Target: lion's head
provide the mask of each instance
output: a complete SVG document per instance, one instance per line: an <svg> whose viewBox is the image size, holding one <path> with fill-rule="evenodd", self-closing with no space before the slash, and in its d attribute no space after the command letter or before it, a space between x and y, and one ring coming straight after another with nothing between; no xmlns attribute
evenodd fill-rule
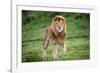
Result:
<svg viewBox="0 0 100 73"><path fill-rule="evenodd" d="M53 32L59 33L66 32L66 19L62 16L56 15L58 16L55 16L52 20L52 26Z"/></svg>

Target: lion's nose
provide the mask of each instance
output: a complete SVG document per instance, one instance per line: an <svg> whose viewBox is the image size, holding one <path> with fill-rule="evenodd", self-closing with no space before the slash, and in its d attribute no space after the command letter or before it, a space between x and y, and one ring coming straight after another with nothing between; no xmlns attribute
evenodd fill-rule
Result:
<svg viewBox="0 0 100 73"><path fill-rule="evenodd" d="M59 26L58 28L60 29L62 27Z"/></svg>

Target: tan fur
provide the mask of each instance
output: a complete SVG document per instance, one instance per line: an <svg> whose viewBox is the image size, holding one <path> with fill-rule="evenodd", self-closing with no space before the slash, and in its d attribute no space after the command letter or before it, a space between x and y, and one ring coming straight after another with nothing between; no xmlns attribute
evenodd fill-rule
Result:
<svg viewBox="0 0 100 73"><path fill-rule="evenodd" d="M66 52L65 43L64 44L66 37L66 21L64 17L62 16L56 16L52 19L52 23L51 24L47 29L44 36L43 47L44 48L43 53L43 59L46 55L46 51L49 43L49 41L52 47L52 55L54 59L55 59L57 55L57 51L56 47L57 43L60 47L61 45L62 50L60 54L60 56L64 56L65 50ZM63 31L62 29L63 27Z"/></svg>

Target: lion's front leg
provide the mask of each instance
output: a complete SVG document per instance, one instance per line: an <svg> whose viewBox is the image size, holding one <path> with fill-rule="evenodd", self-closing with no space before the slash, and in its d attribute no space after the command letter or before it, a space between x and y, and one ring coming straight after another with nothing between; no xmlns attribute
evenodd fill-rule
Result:
<svg viewBox="0 0 100 73"><path fill-rule="evenodd" d="M57 57L57 50L56 43L52 43L51 46L52 44L52 55L54 61Z"/></svg>
<svg viewBox="0 0 100 73"><path fill-rule="evenodd" d="M61 49L60 56L63 57L64 57L64 56L66 52L66 48L65 43L64 43L60 45Z"/></svg>

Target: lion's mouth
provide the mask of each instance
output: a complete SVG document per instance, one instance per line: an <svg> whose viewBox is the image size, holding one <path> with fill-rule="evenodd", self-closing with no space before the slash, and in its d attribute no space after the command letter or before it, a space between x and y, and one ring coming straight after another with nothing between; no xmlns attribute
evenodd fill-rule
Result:
<svg viewBox="0 0 100 73"><path fill-rule="evenodd" d="M63 30L63 26L59 28L57 26L56 29L58 32L62 32Z"/></svg>

